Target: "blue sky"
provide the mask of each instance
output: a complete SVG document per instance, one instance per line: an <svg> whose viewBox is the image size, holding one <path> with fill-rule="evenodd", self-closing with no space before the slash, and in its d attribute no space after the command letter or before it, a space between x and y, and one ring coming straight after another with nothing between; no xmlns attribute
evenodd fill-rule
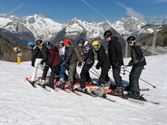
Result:
<svg viewBox="0 0 167 125"><path fill-rule="evenodd" d="M167 18L167 0L0 0L0 13L5 13L9 15L24 16L26 16L36 14L42 14L56 21L61 23L66 22L71 19L75 17L76 17L82 20L91 21L95 21L97 22L106 20L115 21L123 17L134 16L139 18L152 17L160 17Z"/></svg>

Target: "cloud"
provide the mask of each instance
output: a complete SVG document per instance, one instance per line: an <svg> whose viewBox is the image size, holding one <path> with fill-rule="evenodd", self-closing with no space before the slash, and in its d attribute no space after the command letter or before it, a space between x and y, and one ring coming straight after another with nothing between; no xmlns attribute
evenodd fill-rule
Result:
<svg viewBox="0 0 167 125"><path fill-rule="evenodd" d="M10 15L21 8L24 4L23 3L19 5L15 8L15 9L7 13L7 15Z"/></svg>
<svg viewBox="0 0 167 125"><path fill-rule="evenodd" d="M116 4L120 6L125 9L128 16L131 17L135 17L139 19L144 19L144 15L136 11L132 8L127 6L120 2L116 1Z"/></svg>
<svg viewBox="0 0 167 125"><path fill-rule="evenodd" d="M154 3L167 3L167 0L154 0Z"/></svg>

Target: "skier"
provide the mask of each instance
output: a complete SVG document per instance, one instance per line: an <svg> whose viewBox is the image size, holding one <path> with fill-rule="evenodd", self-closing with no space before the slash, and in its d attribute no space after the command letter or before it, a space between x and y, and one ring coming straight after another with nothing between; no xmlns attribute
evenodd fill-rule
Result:
<svg viewBox="0 0 167 125"><path fill-rule="evenodd" d="M77 63L79 59L78 54L76 49L71 46L71 42L70 39L65 39L64 42L64 44L67 48L67 58L66 65L70 66L69 67L69 74L68 79L70 80L68 80L70 83L70 88L73 92L74 90L74 88L73 87L75 83L79 80L79 75L77 73L76 69Z"/></svg>
<svg viewBox="0 0 167 125"><path fill-rule="evenodd" d="M31 41L30 40L27 44L27 48L30 50L33 50L34 46L34 43Z"/></svg>
<svg viewBox="0 0 167 125"><path fill-rule="evenodd" d="M51 61L51 72L49 80L49 82L44 84L43 86L45 86L43 87L47 86L54 89L54 81L55 77L59 76L60 68L60 58L59 51L57 46L53 46L52 50L51 48L51 53L50 57Z"/></svg>
<svg viewBox="0 0 167 125"><path fill-rule="evenodd" d="M49 42L45 42L42 47L41 50L43 58L42 62L41 60L41 64L42 66L45 62L45 65L43 69L43 74L42 75L40 84L44 84L46 80L46 76L48 71L51 66L51 49L52 45L51 42L47 41Z"/></svg>
<svg viewBox="0 0 167 125"><path fill-rule="evenodd" d="M128 94L126 96L130 97L131 98L142 100L144 101L145 100L141 95L140 97L139 84L139 79L143 69L144 69L145 64L146 66L146 61L142 51L140 47L136 45L136 37L132 36L129 36L127 39L128 44L131 49L131 58L132 58L130 62L129 61L128 66L132 66L131 73L130 71L129 78L129 85L127 89L129 90Z"/></svg>
<svg viewBox="0 0 167 125"><path fill-rule="evenodd" d="M113 76L114 79L116 84L116 88L113 90L113 94L119 96L123 96L123 88L122 79L120 75L121 67L123 64L122 48L120 43L117 37L116 36L112 36L112 32L109 30L108 30L104 33L104 37L108 43L108 54L111 66L112 66ZM113 88L111 85L110 88Z"/></svg>
<svg viewBox="0 0 167 125"><path fill-rule="evenodd" d="M108 74L110 67L109 59L106 53L105 54L105 50L104 48L100 43L98 40L94 40L92 43L92 46L95 51L97 54L97 58L98 62L96 66L96 69L100 69L101 66L101 72L98 82L98 86L103 86L108 80L109 82L110 77L109 79Z"/></svg>
<svg viewBox="0 0 167 125"><path fill-rule="evenodd" d="M82 38L81 40L79 40L77 44L79 48L80 46L81 50L80 48L81 52L81 54L80 54L82 57L82 61L84 62L79 62L78 65L79 66L83 65L81 64L84 63L81 71L80 76L81 77L80 80L80 89L85 92L86 91L87 91L85 87L86 82L91 82L91 80L89 72L90 68L93 66L94 62L94 53L92 48L88 41L84 41Z"/></svg>
<svg viewBox="0 0 167 125"><path fill-rule="evenodd" d="M31 78L31 82L33 86L35 84L35 80L37 75L38 68L41 67L42 68L41 64L40 64L42 60L43 57L41 52L40 49L41 47L42 49L42 44L43 44L42 40L38 40L36 41L36 45L32 50L32 55L31 62L31 66L34 67L33 72Z"/></svg>
<svg viewBox="0 0 167 125"><path fill-rule="evenodd" d="M63 89L64 89L65 82L68 78L65 72L68 68L67 61L67 47L64 46L64 43L63 41L60 41L58 44L59 51L60 57L61 58L60 61L61 65L59 79L60 77L60 86L59 87ZM69 44L67 43L65 43L65 44Z"/></svg>

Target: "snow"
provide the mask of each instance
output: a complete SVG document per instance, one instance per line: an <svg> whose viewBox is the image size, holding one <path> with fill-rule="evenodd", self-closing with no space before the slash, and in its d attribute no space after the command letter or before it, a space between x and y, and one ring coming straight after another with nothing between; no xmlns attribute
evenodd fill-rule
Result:
<svg viewBox="0 0 167 125"><path fill-rule="evenodd" d="M6 23L12 22L12 20L8 18L1 16L0 17L0 28L4 27L4 26L8 24Z"/></svg>
<svg viewBox="0 0 167 125"><path fill-rule="evenodd" d="M51 39L55 34L56 33L60 31L63 27L61 26L63 25L54 21L49 18L44 17L43 15L36 14L32 16L23 17L25 18L22 19L27 28L33 33L36 39L40 39L47 40Z"/></svg>
<svg viewBox="0 0 167 125"><path fill-rule="evenodd" d="M141 76L145 80L158 87L154 89L142 81L140 83L141 88L148 87L152 90L146 92L142 92L145 96L145 98L156 101L160 101L160 105L156 105L149 103L142 104L138 104L125 100L117 98L112 98L116 100L116 103L105 100L98 97L94 98L87 95L78 96L74 94L70 93L69 94L62 91L56 91L48 92L40 88L34 88L24 80L25 76L30 75L32 71L30 62L24 62L19 65L15 63L0 61L0 123L3 125L69 125L133 125L163 125L167 124L167 81L166 77L167 71L167 64L165 60L167 60L167 55L161 55L157 56L146 57L147 61L147 65ZM122 77L125 81L128 77L128 72ZM130 59L125 59L125 65L129 60ZM112 78L111 70L109 76ZM93 79L94 77L92 73ZM130 68L127 69L130 70Z"/></svg>

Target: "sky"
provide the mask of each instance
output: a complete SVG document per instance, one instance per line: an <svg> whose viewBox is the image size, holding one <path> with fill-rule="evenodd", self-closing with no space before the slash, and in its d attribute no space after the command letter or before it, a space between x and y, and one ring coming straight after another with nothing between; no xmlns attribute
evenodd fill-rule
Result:
<svg viewBox="0 0 167 125"><path fill-rule="evenodd" d="M55 21L62 23L66 22L75 17L84 20L92 22L93 21L98 22L106 20L113 21L119 20L121 18L125 18L131 16L132 16L136 17L140 19L149 18L167 18L167 0L0 0L0 13L4 13L10 15L23 16L27 16L37 14L43 14L43 15L52 19Z"/></svg>

